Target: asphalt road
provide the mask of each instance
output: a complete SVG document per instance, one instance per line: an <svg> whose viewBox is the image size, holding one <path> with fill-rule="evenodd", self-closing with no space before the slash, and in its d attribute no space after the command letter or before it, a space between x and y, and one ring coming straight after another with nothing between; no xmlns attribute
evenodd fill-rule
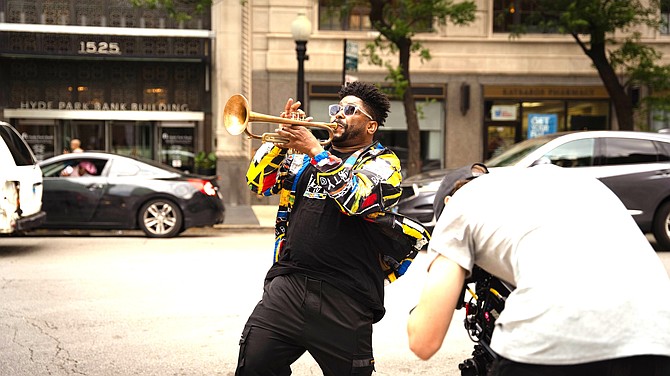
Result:
<svg viewBox="0 0 670 376"><path fill-rule="evenodd" d="M237 231L188 231L175 239L147 239L138 232L98 232L88 236L65 236L61 233L37 236L0 238L0 375L24 376L47 375L233 375L238 353L238 340L247 317L261 296L263 276L270 265L273 240L273 230ZM406 276L386 288L387 316L374 327L374 344L378 375L458 375L457 364L469 356L472 346L461 325L462 315L457 314L447 343L437 356L428 362L421 361L407 349L405 327L407 314L417 299L425 269L424 255L420 255ZM294 375L321 374L315 362L307 354L294 365Z"/></svg>
<svg viewBox="0 0 670 376"><path fill-rule="evenodd" d="M14 376L59 375L233 375L237 357L239 336L249 314L261 296L263 277L271 262L272 230L190 230L175 239L147 239L139 232L40 232L38 236L0 237L0 375ZM446 343L435 357L425 363L408 351L405 330L407 314L416 301L425 276L426 256L421 253L406 275L386 288L387 316L374 327L374 341L377 375L459 375L457 364L470 356L472 345L462 327L463 312L456 312ZM307 354L294 365L294 375L321 375L315 362ZM670 252L658 252L666 267L670 272Z"/></svg>

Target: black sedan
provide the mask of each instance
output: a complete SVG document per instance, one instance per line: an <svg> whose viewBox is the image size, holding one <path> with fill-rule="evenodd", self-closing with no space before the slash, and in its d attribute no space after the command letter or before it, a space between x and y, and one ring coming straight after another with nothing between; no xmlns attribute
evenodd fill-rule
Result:
<svg viewBox="0 0 670 376"><path fill-rule="evenodd" d="M220 191L215 178L188 174L154 161L106 153L86 152L59 155L40 162L43 175L43 209L47 214L45 223L40 227L58 229L142 229L148 237L163 238L174 237L188 228L210 226L223 222L225 210Z"/></svg>

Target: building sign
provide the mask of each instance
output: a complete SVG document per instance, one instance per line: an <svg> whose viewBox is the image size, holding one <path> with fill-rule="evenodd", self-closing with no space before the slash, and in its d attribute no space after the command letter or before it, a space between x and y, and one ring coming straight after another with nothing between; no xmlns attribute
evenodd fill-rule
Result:
<svg viewBox="0 0 670 376"><path fill-rule="evenodd" d="M527 138L529 139L543 135L548 134L555 133L557 130L558 118L557 114L534 114L530 113L532 114L528 114L528 129Z"/></svg>
<svg viewBox="0 0 670 376"><path fill-rule="evenodd" d="M101 35L80 35L53 33L27 32L17 33L5 33L12 38L0 38L0 53L22 56L65 56L90 58L111 56L163 58L174 60L184 59L190 61L194 59L205 61L211 56L208 30L174 30L175 35L171 37L156 35L142 37L138 36L144 29L137 29L137 35L111 36ZM30 25L19 24L19 25L38 27L50 25ZM204 37L192 37L193 32ZM133 33L132 28L128 28L126 32Z"/></svg>
<svg viewBox="0 0 670 376"><path fill-rule="evenodd" d="M517 112L518 107L515 105L493 105L491 108L491 120L496 121L513 121L517 120Z"/></svg>
<svg viewBox="0 0 670 376"><path fill-rule="evenodd" d="M122 55L121 50L118 42L107 42L85 41L80 41L78 53L81 54L108 55Z"/></svg>
<svg viewBox="0 0 670 376"><path fill-rule="evenodd" d="M166 127L162 129L161 140L161 162L169 165L175 168L192 171L194 168L194 128L184 127Z"/></svg>
<svg viewBox="0 0 670 376"><path fill-rule="evenodd" d="M55 138L54 134L55 130L53 126L41 125L23 125L19 126L22 138L27 142L39 162L55 155Z"/></svg>
<svg viewBox="0 0 670 376"><path fill-rule="evenodd" d="M524 98L541 99L608 99L609 95L604 87L600 86L533 86L511 85L503 85L499 86L493 85L488 85L483 88L484 98L509 98L520 99Z"/></svg>
<svg viewBox="0 0 670 376"><path fill-rule="evenodd" d="M85 111L89 110L96 111L162 111L185 112L190 111L188 104L171 103L113 103L101 102L67 102L61 101L57 102L51 101L21 101L19 108L23 110L27 109L32 110L80 110Z"/></svg>

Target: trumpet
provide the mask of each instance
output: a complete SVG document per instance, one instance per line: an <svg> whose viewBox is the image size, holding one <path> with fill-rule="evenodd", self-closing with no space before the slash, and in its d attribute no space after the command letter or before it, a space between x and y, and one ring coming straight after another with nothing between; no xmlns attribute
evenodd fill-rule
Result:
<svg viewBox="0 0 670 376"><path fill-rule="evenodd" d="M319 140L320 145L326 145L332 141L334 135L333 131L337 128L337 123L310 122L302 120L285 118L256 113L249 110L249 102L242 94L237 94L230 97L225 106L223 116L223 122L226 129L231 135L238 135L244 132L251 138L260 139L264 142L281 143L287 143L290 141L276 133L264 133L260 136L252 133L249 129L248 124L257 121L264 122L295 125L328 130L329 136L328 140Z"/></svg>

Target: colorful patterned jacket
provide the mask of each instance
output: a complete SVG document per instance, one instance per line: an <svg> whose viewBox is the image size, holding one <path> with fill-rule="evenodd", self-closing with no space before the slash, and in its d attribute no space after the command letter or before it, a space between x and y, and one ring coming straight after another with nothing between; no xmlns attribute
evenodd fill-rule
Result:
<svg viewBox="0 0 670 376"><path fill-rule="evenodd" d="M281 254L292 208L295 201L297 182L305 169L310 163L317 168L317 180L331 198L335 200L343 214L360 216L365 220L378 224L382 233L392 239L393 249L382 250L380 256L380 266L384 272L388 282L392 282L404 274L418 252L428 241L430 236L426 229L419 223L409 218L391 211L391 207L397 204L401 194L400 162L394 153L377 142L354 153L344 161L326 151L312 158L305 154L287 154L287 150L278 147L271 143L264 143L256 153L247 172L247 182L251 190L260 195L267 196L279 194L279 206L275 228L275 239L274 262L278 260Z"/></svg>

